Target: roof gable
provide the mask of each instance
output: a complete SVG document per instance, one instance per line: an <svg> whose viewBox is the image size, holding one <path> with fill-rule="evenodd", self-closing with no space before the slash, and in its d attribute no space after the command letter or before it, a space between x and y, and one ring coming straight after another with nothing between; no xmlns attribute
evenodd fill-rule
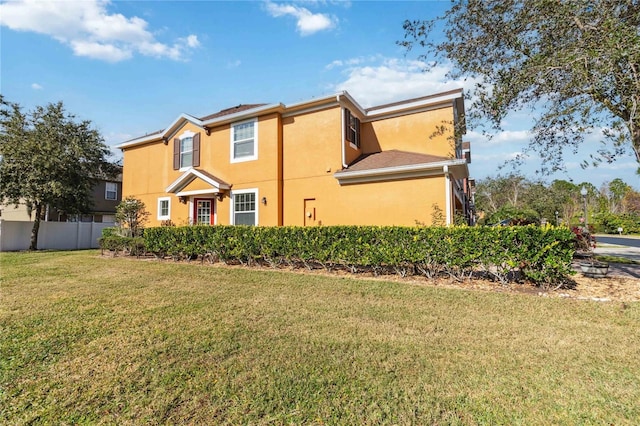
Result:
<svg viewBox="0 0 640 426"><path fill-rule="evenodd" d="M192 182L196 179L200 179L211 186L211 190L206 191L212 193L218 193L231 188L231 185L220 179L210 174L205 171L193 168L190 168L181 175L164 190L168 193L173 193L177 195L188 195L181 192Z"/></svg>

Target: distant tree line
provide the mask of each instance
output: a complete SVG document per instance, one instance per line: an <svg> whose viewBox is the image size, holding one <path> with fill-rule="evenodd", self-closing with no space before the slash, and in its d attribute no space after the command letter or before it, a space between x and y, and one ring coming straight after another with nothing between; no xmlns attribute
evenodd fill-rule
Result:
<svg viewBox="0 0 640 426"><path fill-rule="evenodd" d="M478 182L476 186L475 202L480 224L490 225L509 219L515 224L538 223L545 223L573 226L584 225L585 206L587 214L586 222L595 232L616 233L621 227L623 233L640 233L640 193L619 178L606 182L599 188L590 183L586 182L576 184L565 180L555 180L550 183L538 180L531 180L519 174L511 174L503 176L489 177ZM586 191L586 197L580 193L583 187Z"/></svg>

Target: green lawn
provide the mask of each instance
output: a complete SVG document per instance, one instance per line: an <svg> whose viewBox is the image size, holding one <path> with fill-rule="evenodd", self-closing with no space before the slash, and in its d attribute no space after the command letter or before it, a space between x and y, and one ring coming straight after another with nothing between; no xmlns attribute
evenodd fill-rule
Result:
<svg viewBox="0 0 640 426"><path fill-rule="evenodd" d="M446 289L401 283L192 264L100 257L97 251L0 254L0 424L40 424L454 424L639 424L640 412L640 304L601 303L511 294Z"/></svg>

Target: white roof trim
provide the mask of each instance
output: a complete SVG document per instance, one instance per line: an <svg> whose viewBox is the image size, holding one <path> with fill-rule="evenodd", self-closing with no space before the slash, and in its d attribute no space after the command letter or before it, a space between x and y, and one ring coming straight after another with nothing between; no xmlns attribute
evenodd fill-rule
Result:
<svg viewBox="0 0 640 426"><path fill-rule="evenodd" d="M286 116L307 112L311 110L320 109L318 105L342 105L345 101L356 107L364 119L368 121L387 116L426 109L439 105L446 105L464 97L461 88L420 98L364 109L346 90L334 94L287 105L280 103L271 104L217 117L204 121L182 112L163 132L143 136L120 144L115 148L122 149L157 140L166 138L174 132L176 128L184 122L188 121L201 128L237 121L257 116L270 111L279 112Z"/></svg>
<svg viewBox="0 0 640 426"><path fill-rule="evenodd" d="M259 107L248 109L235 113L213 118L202 122L203 126L216 125L221 124L227 122L232 122L242 120L246 118L251 118L255 117L260 114L271 110L278 111L283 111L286 107L281 103L277 103L273 104L264 105Z"/></svg>
<svg viewBox="0 0 640 426"><path fill-rule="evenodd" d="M394 114L404 111L412 111L432 107L439 104L446 105L450 104L457 99L462 98L462 88L448 92L435 95L405 103L401 102L396 104L391 104L388 106L379 108L375 107L367 109L366 116L369 119L387 115Z"/></svg>
<svg viewBox="0 0 640 426"><path fill-rule="evenodd" d="M219 182L202 173L194 168L191 168L186 171L177 179L168 186L165 190L168 193L178 193L195 179L199 178L209 184L217 190L226 190L231 189L229 185L225 183ZM205 190L199 190L197 192L207 191Z"/></svg>
<svg viewBox="0 0 640 426"><path fill-rule="evenodd" d="M334 176L341 184L370 182L376 181L431 176L443 174L445 173L444 167L467 167L466 160L460 159L450 160L428 163L415 164L356 171L343 170L335 173Z"/></svg>
<svg viewBox="0 0 640 426"><path fill-rule="evenodd" d="M206 190L200 190L184 191L178 192L174 195L179 196L183 196L202 195L213 194L217 194L221 192L219 189L210 189Z"/></svg>
<svg viewBox="0 0 640 426"><path fill-rule="evenodd" d="M182 113L166 128L161 132L148 135L125 142L118 145L115 148L121 149L129 147L156 140L165 138L172 133L174 133L174 129L186 121L190 122L199 127L204 129L202 121L190 115Z"/></svg>

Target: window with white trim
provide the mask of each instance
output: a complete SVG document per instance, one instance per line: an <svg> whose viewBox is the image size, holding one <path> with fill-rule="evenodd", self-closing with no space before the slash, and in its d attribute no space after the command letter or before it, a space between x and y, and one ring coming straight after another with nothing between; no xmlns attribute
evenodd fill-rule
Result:
<svg viewBox="0 0 640 426"><path fill-rule="evenodd" d="M105 193L105 199L108 200L117 200L117 183L113 182L106 182Z"/></svg>
<svg viewBox="0 0 640 426"><path fill-rule="evenodd" d="M162 198L158 198L158 204L157 219L160 220L170 220L170 197L160 197Z"/></svg>
<svg viewBox="0 0 640 426"><path fill-rule="evenodd" d="M187 137L180 140L180 168L187 167L192 165L193 153L193 137Z"/></svg>
<svg viewBox="0 0 640 426"><path fill-rule="evenodd" d="M198 167L200 162L200 133L195 133L191 131L186 131L178 137L174 138L173 159L173 170L184 170L189 167Z"/></svg>
<svg viewBox="0 0 640 426"><path fill-rule="evenodd" d="M257 192L258 191L252 190L244 192L234 192L233 197L232 211L233 223L235 225L257 225L257 212L256 208Z"/></svg>
<svg viewBox="0 0 640 426"><path fill-rule="evenodd" d="M257 159L257 119L234 124L231 125L231 144L230 148L231 152L231 162L237 162Z"/></svg>

